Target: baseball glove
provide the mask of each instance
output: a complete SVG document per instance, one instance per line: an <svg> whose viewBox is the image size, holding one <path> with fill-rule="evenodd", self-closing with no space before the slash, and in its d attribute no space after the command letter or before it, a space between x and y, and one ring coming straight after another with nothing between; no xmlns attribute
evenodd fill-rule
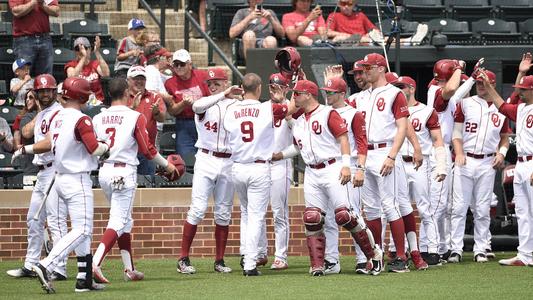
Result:
<svg viewBox="0 0 533 300"><path fill-rule="evenodd" d="M183 160L180 155L176 154L172 154L167 157L167 161L175 166L176 170L175 172L171 173L169 173L163 169L158 172L158 175L162 176L168 180L169 181L175 181L179 179L185 172L185 165Z"/></svg>

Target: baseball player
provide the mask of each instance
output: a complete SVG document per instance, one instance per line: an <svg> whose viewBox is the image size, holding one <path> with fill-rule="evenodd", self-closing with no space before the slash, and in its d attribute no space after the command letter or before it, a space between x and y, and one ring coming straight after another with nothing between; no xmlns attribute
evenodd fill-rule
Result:
<svg viewBox="0 0 533 300"><path fill-rule="evenodd" d="M353 75L354 81L358 87L361 91L353 94L348 97L348 104L355 108L357 99L368 99L370 96L370 91L371 85L368 81L365 73L362 67L363 60L359 60L354 63L352 70L348 71L348 74Z"/></svg>
<svg viewBox="0 0 533 300"><path fill-rule="evenodd" d="M482 78L477 78L476 87L477 95L465 99L457 105L455 113L455 123L452 136L455 156L455 163L451 217L451 254L447 262L460 262L462 258L462 252L467 210L469 206L473 206L474 222L474 261L482 263L488 261L485 251L490 247L487 239L490 223L490 205L495 177L495 169L503 166L505 156L509 146L508 135L511 131L506 118L503 114L499 113L497 108L490 104L491 100ZM496 86L496 77L493 72L487 70L483 72L491 85Z"/></svg>
<svg viewBox="0 0 533 300"><path fill-rule="evenodd" d="M533 86L533 76L523 76L517 84L512 86L517 89L520 99L525 103L515 104L506 103L496 91L490 81L489 77L481 71L480 77L483 79L484 85L488 92L488 98L493 100L494 104L501 113L516 123L516 147L518 159L514 172L514 183L513 181L515 209L518 223L518 232L519 244L517 248L518 252L516 256L508 259L503 259L498 262L505 266L533 266L533 221L533 211L532 207L533 199L533 129Z"/></svg>
<svg viewBox="0 0 533 300"><path fill-rule="evenodd" d="M420 246L417 245L416 236L416 224L412 215L403 217L406 228L406 234L413 261L417 269L424 269L425 262L429 265L440 265L440 257L438 253L438 233L434 218L430 213L430 195L431 177L437 176L437 182L443 181L446 176L446 157L437 114L433 107L426 106L415 99L416 83L410 76L400 76L391 83L401 89L408 101L409 115L409 120L415 132L422 151L423 161L418 168L414 162L414 147L409 141L405 140L400 151L402 156L407 178L407 200L415 199L419 215L421 219L420 230ZM430 158L434 150L437 163L435 175L431 173ZM423 260L418 259L420 255L416 249L421 249ZM409 224L411 230L407 229Z"/></svg>
<svg viewBox="0 0 533 300"><path fill-rule="evenodd" d="M49 255L34 266L32 270L36 273L43 288L47 293L55 293L47 272L52 270L74 250L77 252L78 270L75 291L80 292L104 289L103 285L94 283L92 276L92 258L90 247L93 223L93 201L92 182L90 178L90 172L97 168L96 157L105 153L110 148L106 143L97 141L90 118L79 111L81 107L89 100L90 88L88 81L77 77L71 77L66 79L63 85L63 97L66 101L65 108L57 113L51 122L47 138L33 145L25 146L23 152L28 153L43 153L52 150L56 167L55 188L60 199L65 202L70 216L72 229L55 244Z"/></svg>
<svg viewBox="0 0 533 300"><path fill-rule="evenodd" d="M101 265L107 253L112 249L113 246L117 241L124 266L124 281L137 281L144 279L144 274L135 269L132 258L131 241L131 232L133 225L132 210L137 180L137 172L136 168L139 163L136 153L141 153L148 159L152 161L157 165L166 168L167 173L174 173L175 167L160 155L155 148L149 141L148 133L146 127L146 118L138 112L128 108L128 84L124 79L116 78L109 83L109 91L111 98L111 107L93 118L94 129L99 140L110 140L109 157L102 162L102 166L99 171L99 182L110 205L109 220L105 231L93 258L92 268L95 281L99 283L110 283L101 271ZM135 68L130 68L129 72Z"/></svg>
<svg viewBox="0 0 533 300"><path fill-rule="evenodd" d="M25 277L34 277L37 275L31 270L32 266L39 261L45 234L45 230L44 223L47 218L53 242L59 241L60 237L65 235L67 231L66 216L66 207L62 201L59 201L55 188L51 187L55 175L54 156L52 152L48 151L34 156L33 162L38 168L37 181L33 189L27 216L28 236L28 244L25 262L23 268L6 271L8 275L16 278ZM34 83L34 90L42 110L37 115L27 126L32 129L35 143L39 142L45 139L50 129L51 119L63 108L60 104L56 102L56 82L53 76L48 74L44 74L36 77ZM66 267L66 259L59 262L56 268L52 271L51 279L56 280L64 280L67 278ZM38 220L33 219L46 195L46 190L49 190L46 206L39 214ZM25 149L21 148L16 151L13 155L13 160L20 156Z"/></svg>
<svg viewBox="0 0 533 300"><path fill-rule="evenodd" d="M203 219L208 206L209 197L213 195L215 206L215 230L216 256L214 266L214 271L222 273L230 273L232 269L226 266L223 260L226 246L233 202L234 190L230 175L232 166L231 153L228 143L228 134L224 128L224 118L227 108L235 103L235 98L240 97L243 91L235 86L229 86L227 75L223 69L215 68L208 71L207 84L212 96L204 97L198 100L193 104L192 108L195 113L195 121L198 134L198 139L195 145L198 149L194 171L191 204L183 229L181 245L181 255L177 265L177 271L184 274L193 274L197 270L190 264L189 253L198 225Z"/></svg>
<svg viewBox="0 0 533 300"><path fill-rule="evenodd" d="M241 235L245 238L241 240L241 254L244 254L243 269L243 276L257 276L261 274L257 269L257 260L259 252L259 241L270 196L271 174L269 161L272 156L275 124L285 117L293 105L277 104L266 102L262 103L258 102L261 92L261 78L252 72L243 76L242 87L244 91L244 99L229 107L224 119L224 127L228 133L228 141L232 154L233 165L232 170L232 180L236 191L239 197L241 206Z"/></svg>

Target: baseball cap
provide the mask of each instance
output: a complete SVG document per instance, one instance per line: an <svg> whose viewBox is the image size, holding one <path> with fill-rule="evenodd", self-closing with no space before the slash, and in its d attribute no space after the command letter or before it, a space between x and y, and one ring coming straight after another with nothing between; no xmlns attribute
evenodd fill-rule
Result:
<svg viewBox="0 0 533 300"><path fill-rule="evenodd" d="M363 60L361 65L374 65L386 67L387 65L385 58L381 55L377 53L371 53L367 55L366 55Z"/></svg>
<svg viewBox="0 0 533 300"><path fill-rule="evenodd" d="M147 60L149 60L154 57L162 57L160 56L168 57L172 57L172 53L170 52L165 48L164 48L159 45L151 45L153 46L149 46L145 51L145 55Z"/></svg>
<svg viewBox="0 0 533 300"><path fill-rule="evenodd" d="M333 92L346 92L347 86L346 82L341 78L337 77L335 78L330 79L326 82L326 86L324 88L320 88L321 90Z"/></svg>
<svg viewBox="0 0 533 300"><path fill-rule="evenodd" d="M494 84L496 81L496 76L494 72L487 70L485 70L485 72L491 84ZM481 82L483 82L483 80L479 75L476 79L476 81Z"/></svg>
<svg viewBox="0 0 533 300"><path fill-rule="evenodd" d="M176 51L175 51L173 55L172 61L176 61L177 60L181 62L187 62L191 61L191 57L188 51L184 49L180 49Z"/></svg>
<svg viewBox="0 0 533 300"><path fill-rule="evenodd" d="M85 37L79 37L75 39L73 44L73 48L77 48L75 47L82 45L86 48L90 48L91 46L90 41Z"/></svg>
<svg viewBox="0 0 533 300"><path fill-rule="evenodd" d="M15 60L12 65L12 69L13 73L20 68L26 65L31 65L31 62L24 60L26 59L21 58L16 60Z"/></svg>
<svg viewBox="0 0 533 300"><path fill-rule="evenodd" d="M130 20L128 24L128 30L143 28L146 28L144 21L140 19L134 18Z"/></svg>
<svg viewBox="0 0 533 300"><path fill-rule="evenodd" d="M269 84L277 84L285 86L288 86L288 80L280 73L274 73L273 75L272 73L269 79Z"/></svg>
<svg viewBox="0 0 533 300"><path fill-rule="evenodd" d="M408 76L401 76L396 79L396 80L391 82L391 84L396 85L401 85L403 84L408 85L414 88L416 88L416 83L414 79Z"/></svg>
<svg viewBox="0 0 533 300"><path fill-rule="evenodd" d="M130 67L130 68L127 73L127 77L129 78L133 78L138 76L142 76L146 78L146 74L145 69L143 66L137 65Z"/></svg>
<svg viewBox="0 0 533 300"><path fill-rule="evenodd" d="M207 71L208 76L206 80L206 81L211 80L227 80L228 78L227 74L226 73L223 69L219 68L212 68Z"/></svg>
<svg viewBox="0 0 533 300"><path fill-rule="evenodd" d="M533 75L529 75L521 78L519 84L515 85L513 85L514 88L527 89L533 89Z"/></svg>
<svg viewBox="0 0 533 300"><path fill-rule="evenodd" d="M354 72L359 71L363 71L362 64L363 64L363 60L359 60L355 62L354 61L353 69L347 72L349 74L354 74Z"/></svg>
<svg viewBox="0 0 533 300"><path fill-rule="evenodd" d="M292 91L299 92L307 92L313 95L314 96L318 96L318 87L315 83L308 80L300 80L298 81L297 81L295 86L292 90Z"/></svg>
<svg viewBox="0 0 533 300"><path fill-rule="evenodd" d="M388 83L391 83L397 80L400 77L394 72L387 72L386 74L385 72L385 77Z"/></svg>

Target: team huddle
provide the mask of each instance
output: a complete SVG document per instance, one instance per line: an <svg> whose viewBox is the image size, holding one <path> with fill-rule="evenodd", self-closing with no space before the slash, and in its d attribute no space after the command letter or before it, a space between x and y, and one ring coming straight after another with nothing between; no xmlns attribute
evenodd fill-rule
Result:
<svg viewBox="0 0 533 300"><path fill-rule="evenodd" d="M379 275L384 269L384 251L388 250L388 271L398 273L409 272L409 260L417 271L446 263L461 263L467 210L471 210L474 217L474 261L482 263L494 257L490 243L490 207L496 170L502 167L509 145L510 121L515 122L518 158L514 180L515 203L519 229L518 256L498 261L501 265L520 266L533 265L533 133L532 129L533 76L525 76L532 64L529 52L523 56L513 94L506 101L495 91L496 75L483 67L481 58L470 77L464 74L465 62L451 59L438 60L433 68L434 78L429 86L426 106L415 98L417 83L410 77L387 72L388 63L382 55L373 52L355 63L349 73L361 91L347 96L347 86L341 66L325 68L322 87L307 79L301 69L301 58L296 48L286 47L277 54L275 64L279 71L269 77L269 101L260 102L263 79L253 73L245 74L241 86L230 86L227 75L222 69L209 69L207 83L211 95L192 102L198 139L190 208L184 225L177 271L184 274L196 273L188 255L199 223L204 219L210 196L214 198L215 272L228 273L233 270L223 262L235 192L240 202L240 255L244 277L262 275L257 268L267 264L266 214L269 203L273 212L275 236L275 258L270 268L276 270L288 269L289 218L288 199L292 170L292 158L299 154L306 165L303 188L305 203L303 218L310 261L309 273L314 276L339 273L339 225L351 233L357 255L355 269L358 274ZM132 208L136 185L137 152L142 153L164 169L168 178L173 181L183 173L183 163L178 156L163 158L149 141L144 117L127 107L126 82L122 79L112 79L109 88L112 101L110 108L91 119L80 111L90 94L87 81L79 78L67 78L60 93L63 104L55 102L56 84L52 75L40 75L35 80L36 95L44 108L36 117L35 142L16 151L13 157L26 153L36 153L34 162L40 170L28 213L28 250L24 268L7 271L13 277L37 276L46 292L55 292L51 281L66 279L66 259L73 249L76 253L78 265L76 292L99 290L108 282L101 269L102 262L114 244L118 244L124 265L124 280L143 280L144 274L134 268L131 248ZM99 164L99 181L111 205L109 223L93 257L90 247L93 218L93 197L89 173ZM51 231L54 247L45 259L39 260L45 219ZM386 223L390 226L391 239L386 250L383 242ZM418 234L411 200L415 201L421 222ZM318 102L319 89L326 93L326 105ZM70 214L72 229L67 234L66 211ZM468 96L475 84L476 96ZM38 209L45 202L46 209Z"/></svg>

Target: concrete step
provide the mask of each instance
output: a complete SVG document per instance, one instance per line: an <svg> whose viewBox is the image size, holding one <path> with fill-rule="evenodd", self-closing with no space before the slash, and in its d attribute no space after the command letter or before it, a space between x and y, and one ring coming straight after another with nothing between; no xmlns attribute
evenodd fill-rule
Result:
<svg viewBox="0 0 533 300"><path fill-rule="evenodd" d="M165 25L166 33L166 39L183 39L183 33L184 27L180 25ZM128 31L127 25L113 25L109 26L109 32L115 39L119 40L126 36ZM147 25L147 30L153 30L159 33L159 27Z"/></svg>
<svg viewBox="0 0 533 300"><path fill-rule="evenodd" d="M99 12L102 11L117 11L117 0L108 0L105 4L95 5L95 11ZM128 10L132 11L138 9L138 0L121 0L122 4L122 10ZM61 4L61 12L76 11L80 11L80 4ZM85 5L84 8L85 12L89 12L89 5Z"/></svg>
<svg viewBox="0 0 533 300"><path fill-rule="evenodd" d="M189 51L194 52L202 52L207 54L208 49L208 45L206 41L202 39L190 39L189 42ZM172 52L176 50L181 49L184 47L184 40L182 39L168 39L167 37L166 41L165 48Z"/></svg>
<svg viewBox="0 0 533 300"><path fill-rule="evenodd" d="M147 11L143 9L133 11L120 11L98 12L99 18L105 15L104 19L110 20L109 21L108 25L127 25L128 23L133 17L141 19L145 22L146 25L151 26L151 25L156 26L156 23L148 13ZM178 12L170 9L165 10L166 24L169 25L184 25L184 14L182 10ZM157 10L153 12L159 21L160 18L160 10Z"/></svg>

